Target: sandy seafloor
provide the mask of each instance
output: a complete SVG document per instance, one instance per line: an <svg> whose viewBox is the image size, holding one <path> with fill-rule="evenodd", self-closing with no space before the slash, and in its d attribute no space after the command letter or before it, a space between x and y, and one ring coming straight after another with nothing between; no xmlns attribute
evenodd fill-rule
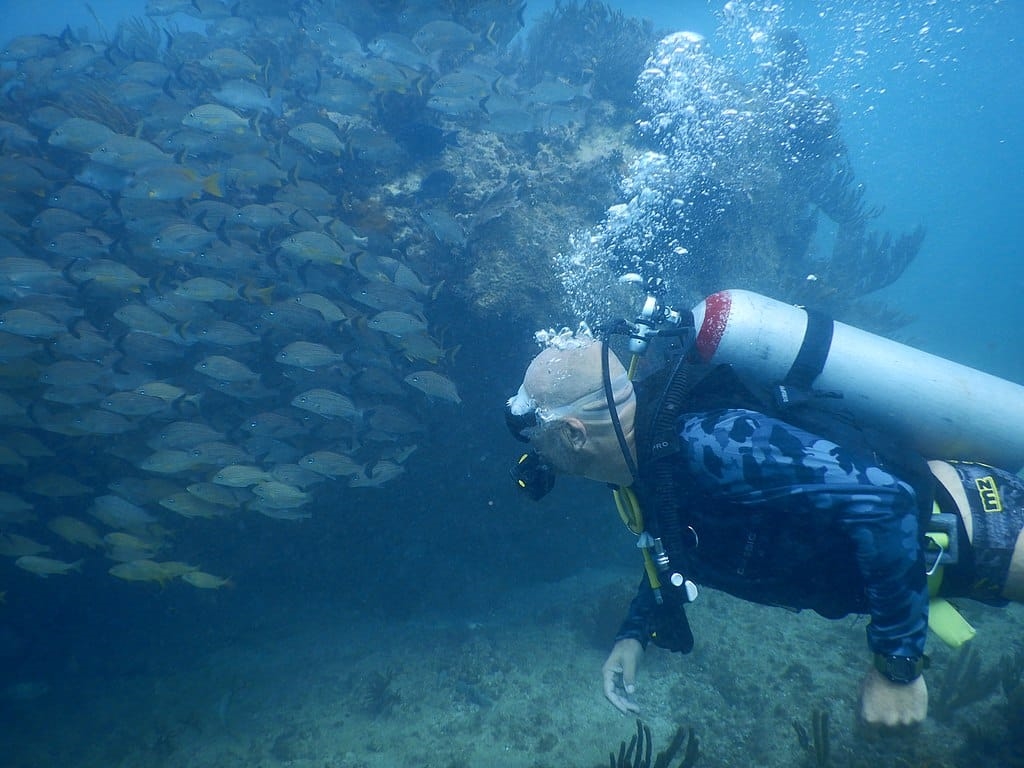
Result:
<svg viewBox="0 0 1024 768"><path fill-rule="evenodd" d="M599 671L607 649L598 640L634 583L635 573L594 571L552 584L507 593L489 614L458 621L423 618L395 624L344 611L296 605L289 614L266 615L229 637L185 625L190 650L136 669L90 679L68 669L44 696L2 703L4 768L72 766L86 768L185 766L192 768L345 768L501 766L607 766L609 752L635 732L635 719L618 714L601 697ZM809 726L814 708L829 712L832 766L989 766L995 763L962 750L967 724L1000 732L1002 693L957 711L949 723L931 718L923 728L897 736L869 738L855 727L856 691L866 660L863 618L832 621L743 603L706 589L690 611L698 646L687 658L652 649L646 654L637 695L657 749L666 745L677 725L692 727L701 744L700 766L814 766L815 757L799 745L793 721ZM963 603L980 633L974 642L987 668L1019 645L1024 633L1024 606L999 610ZM954 655L932 637L933 666L928 675L934 696ZM384 698L369 698L370 682L390 675ZM230 592L209 599L232 600Z"/></svg>

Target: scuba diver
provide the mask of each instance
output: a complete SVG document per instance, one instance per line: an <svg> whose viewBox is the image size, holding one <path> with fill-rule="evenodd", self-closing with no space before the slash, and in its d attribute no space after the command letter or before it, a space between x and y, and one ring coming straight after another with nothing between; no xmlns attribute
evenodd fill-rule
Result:
<svg viewBox="0 0 1024 768"><path fill-rule="evenodd" d="M927 715L925 640L929 626L947 643L958 647L975 633L944 597L967 597L994 605L1024 600L1024 482L1011 473L971 461L926 461L917 451L887 437L893 430L873 430L816 407L787 408L779 403L809 402L817 395L843 397L811 388L838 351L831 335L812 331L808 320L796 360L772 398L737 372L742 366L709 361L706 331L721 335L724 323L705 314L697 334L691 314L659 307L658 290L649 287L646 307L636 322L607 329L602 343L586 333L562 333L530 363L518 392L507 401L506 420L513 435L531 446L512 467L517 485L535 499L550 490L559 472L611 485L622 520L637 535L644 562L644 577L602 670L605 697L624 714L639 711L633 697L640 660L649 642L676 652L689 653L694 641L684 608L704 585L761 604L812 610L832 620L852 613L870 615L866 640L873 657L860 688L860 715L865 724L894 727L920 723ZM608 337L625 334L634 353L629 372L609 346ZM637 376L650 342L663 339L666 346L646 377ZM896 348L895 342L857 332Z"/></svg>

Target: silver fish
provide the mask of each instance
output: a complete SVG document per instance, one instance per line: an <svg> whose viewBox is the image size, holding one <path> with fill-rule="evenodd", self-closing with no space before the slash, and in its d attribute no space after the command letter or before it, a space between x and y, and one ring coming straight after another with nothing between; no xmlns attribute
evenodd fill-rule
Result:
<svg viewBox="0 0 1024 768"><path fill-rule="evenodd" d="M250 80L236 79L225 82L216 90L211 92L212 96L222 104L236 109L262 111L268 112L274 115L281 115L283 107L281 93L276 93L273 98L261 86Z"/></svg>
<svg viewBox="0 0 1024 768"><path fill-rule="evenodd" d="M259 379L259 374L249 369L246 365L231 358L221 355L210 355L199 362L193 367L196 371L219 381L232 382L251 382Z"/></svg>
<svg viewBox="0 0 1024 768"><path fill-rule="evenodd" d="M219 104L208 103L196 106L187 113L181 122L187 127L213 134L236 133L243 133L253 126L251 121L243 117L229 108Z"/></svg>
<svg viewBox="0 0 1024 768"><path fill-rule="evenodd" d="M406 383L424 393L430 397L449 401L457 404L462 403L455 384L448 378L434 371L424 370L411 373L403 378Z"/></svg>
<svg viewBox="0 0 1024 768"><path fill-rule="evenodd" d="M293 406L316 413L327 418L339 417L348 420L358 420L361 416L362 412L348 396L322 388L315 388L295 396L291 402Z"/></svg>
<svg viewBox="0 0 1024 768"><path fill-rule="evenodd" d="M427 331L427 324L424 319L404 312L386 310L378 313L367 321L367 326L373 330L399 337L415 333L421 333Z"/></svg>
<svg viewBox="0 0 1024 768"><path fill-rule="evenodd" d="M71 563L35 555L24 555L15 560L16 566L44 578L53 575L65 575L71 571L81 571L82 559Z"/></svg>
<svg viewBox="0 0 1024 768"><path fill-rule="evenodd" d="M334 351L328 346L313 342L297 341L289 344L279 352L275 359L279 363L286 365L307 368L315 368L338 363L344 359L342 355Z"/></svg>

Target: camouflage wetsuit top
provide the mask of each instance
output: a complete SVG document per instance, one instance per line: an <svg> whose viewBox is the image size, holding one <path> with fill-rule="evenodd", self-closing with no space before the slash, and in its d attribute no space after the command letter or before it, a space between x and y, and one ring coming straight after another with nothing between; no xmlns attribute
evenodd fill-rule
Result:
<svg viewBox="0 0 1024 768"><path fill-rule="evenodd" d="M868 454L853 451L781 421L750 410L726 409L681 415L676 485L683 528L692 526L696 545L688 549L684 572L692 581L757 603L815 610L829 619L852 613L869 613L871 620L867 630L869 649L878 654L919 657L924 650L927 628L928 595L916 500L912 487L880 468ZM631 637L646 644L656 604L645 580L616 639Z"/></svg>

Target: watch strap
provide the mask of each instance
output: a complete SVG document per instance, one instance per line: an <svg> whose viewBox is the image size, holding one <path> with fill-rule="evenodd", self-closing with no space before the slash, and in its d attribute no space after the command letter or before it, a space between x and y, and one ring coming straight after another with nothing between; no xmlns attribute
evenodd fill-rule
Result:
<svg viewBox="0 0 1024 768"><path fill-rule="evenodd" d="M875 654L874 659L875 668L885 677L894 683L909 684L920 676L924 668L924 657L912 657L893 655Z"/></svg>

